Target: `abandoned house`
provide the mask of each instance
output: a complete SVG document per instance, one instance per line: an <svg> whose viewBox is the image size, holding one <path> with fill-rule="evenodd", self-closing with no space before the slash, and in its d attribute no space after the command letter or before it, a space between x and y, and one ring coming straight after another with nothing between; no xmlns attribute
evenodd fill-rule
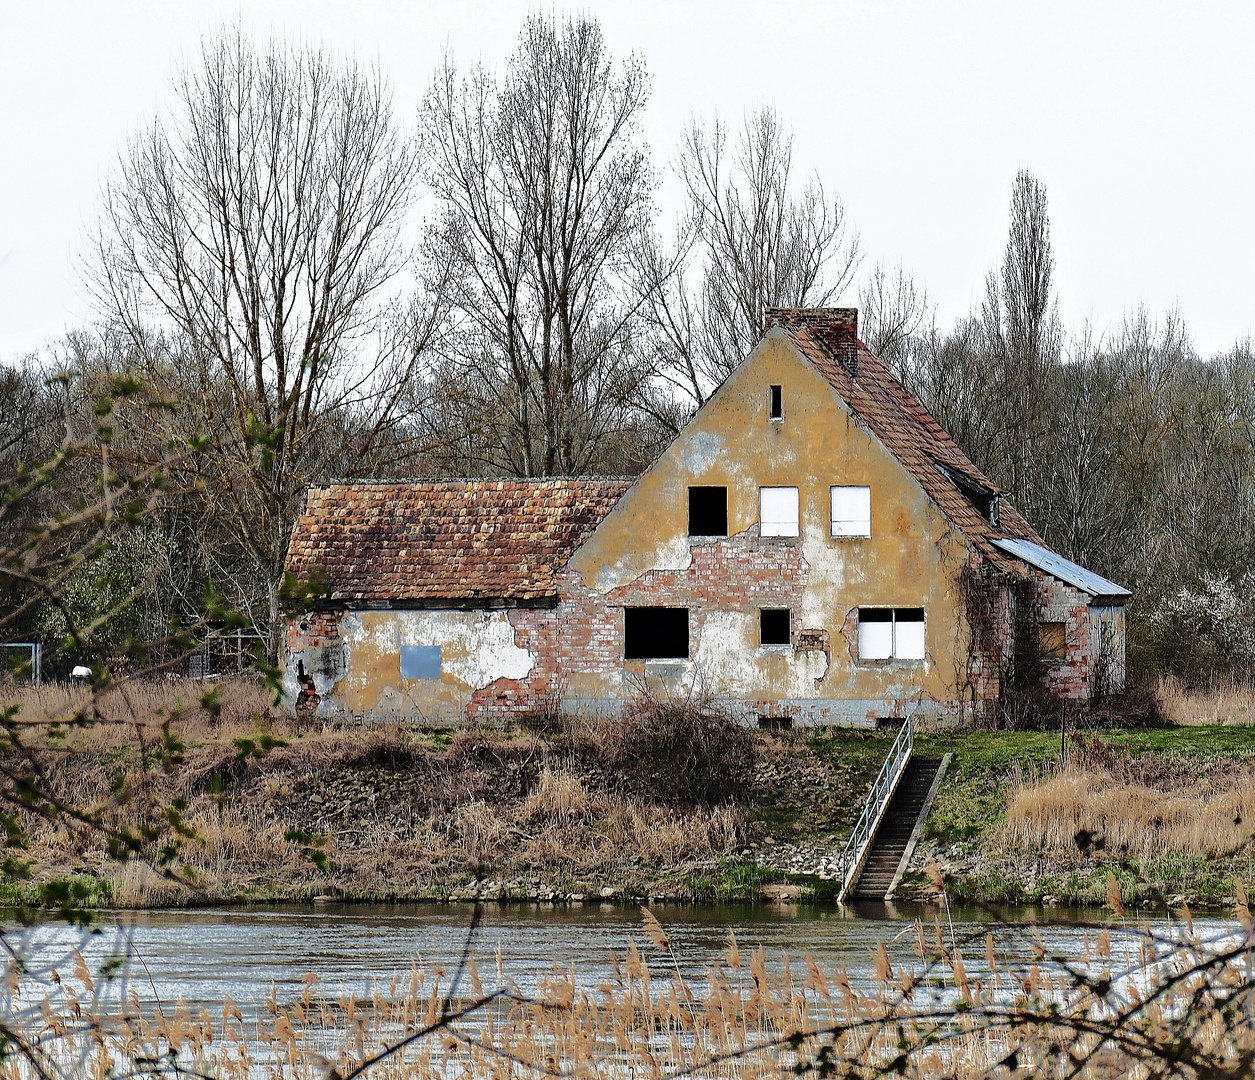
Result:
<svg viewBox="0 0 1255 1080"><path fill-rule="evenodd" d="M1085 699L1122 687L1126 590L1055 554L910 393L857 338L857 313L850 309L771 309L764 337L649 469L636 479L471 480L334 484L310 489L291 540L287 567L300 578L318 581L319 597L287 627L284 681L289 701L321 716L428 720L483 719L546 709L599 713L617 710L647 685L660 692L716 695L751 723L868 725L904 715L949 716L992 708L1015 684L1062 699Z"/></svg>

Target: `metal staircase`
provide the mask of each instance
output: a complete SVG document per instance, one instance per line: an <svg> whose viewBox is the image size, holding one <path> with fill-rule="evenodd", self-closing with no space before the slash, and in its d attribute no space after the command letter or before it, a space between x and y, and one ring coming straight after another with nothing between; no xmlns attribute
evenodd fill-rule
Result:
<svg viewBox="0 0 1255 1080"><path fill-rule="evenodd" d="M913 758L907 765L892 798L886 808L857 878L849 891L851 898L862 900L888 900L913 851L943 768L944 759L925 759Z"/></svg>
<svg viewBox="0 0 1255 1080"><path fill-rule="evenodd" d="M841 885L837 901L849 899L889 899L913 853L929 809L952 755L947 754L940 760L913 760L913 723L909 717L900 730L870 791L862 813L841 856Z"/></svg>
<svg viewBox="0 0 1255 1080"><path fill-rule="evenodd" d="M869 794L862 813L841 856L841 886L837 900L843 902L860 873L879 826L910 759L913 747L913 730L912 721L909 717L904 723L890 750Z"/></svg>

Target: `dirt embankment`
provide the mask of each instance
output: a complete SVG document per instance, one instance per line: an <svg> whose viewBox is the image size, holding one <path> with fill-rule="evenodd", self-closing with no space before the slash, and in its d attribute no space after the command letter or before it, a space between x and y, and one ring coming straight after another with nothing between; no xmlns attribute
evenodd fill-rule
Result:
<svg viewBox="0 0 1255 1080"><path fill-rule="evenodd" d="M66 757L57 781L66 799L85 806L104 800L121 778L156 804L184 801L183 819L197 838L185 844L178 863L183 884L172 884L139 864L119 865L107 856L97 836L62 825L35 827L32 849L36 880L90 878L101 902L132 906L218 902L302 900L320 896L369 900L464 899L572 900L658 898L701 900L762 898L766 886L796 883L796 874L823 870L823 860L842 844L883 751L879 740L850 736L860 751L849 760L794 733L755 733L726 722L717 709L653 707L623 723L538 720L530 726L446 732L399 726L343 726L304 732L237 706L211 720L185 712L176 727L186 745L176 769L143 773L135 746L105 732L88 733Z"/></svg>
<svg viewBox="0 0 1255 1080"><path fill-rule="evenodd" d="M950 745L957 756L928 821L925 836L898 896L925 898L933 894L925 864L931 858L947 877L950 898L995 903L1092 906L1107 903L1113 879L1129 907L1233 906L1240 888L1255 889L1255 728L1244 727L1180 727L1072 736L1061 759L1059 736L1036 733L955 736L933 742Z"/></svg>
<svg viewBox="0 0 1255 1080"><path fill-rule="evenodd" d="M183 884L174 885L136 863L123 866L108 858L98 837L63 825L36 824L30 840L35 883L74 877L97 902L130 905L295 900L324 896L369 900L484 898L531 900L832 898L836 862L894 732L752 732L729 724L714 706L675 711L662 702L619 724L537 717L529 725L448 732L400 726L329 726L307 731L267 717L263 688L243 683L224 686L215 713L186 706L183 686L143 688L118 709L117 722L75 733L54 773L60 794L73 806L101 804L122 783L155 806L184 800L183 817L197 837L183 846ZM1100 739L1069 740L1068 765L1061 771L1058 734L1034 732L922 734L915 743L920 756L955 755L899 898L931 896L925 861L932 858L947 876L950 898L1004 903L1089 904L1105 902L1113 874L1128 905L1231 904L1238 882L1255 894L1255 728L1232 725L1109 732ZM151 749L168 717L186 747L171 770L143 769L136 731L124 721L135 714L151 718L143 739ZM66 706L50 692L22 704L25 716ZM31 895L10 882L10 900Z"/></svg>

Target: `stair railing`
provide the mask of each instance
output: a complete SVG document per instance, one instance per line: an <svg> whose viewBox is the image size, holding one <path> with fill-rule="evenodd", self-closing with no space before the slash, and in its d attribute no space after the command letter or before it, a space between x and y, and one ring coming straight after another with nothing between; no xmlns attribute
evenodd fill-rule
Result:
<svg viewBox="0 0 1255 1080"><path fill-rule="evenodd" d="M881 820L911 755L913 747L913 721L909 717L902 726L871 788L861 815L841 856L841 885L837 902L843 901L860 869Z"/></svg>

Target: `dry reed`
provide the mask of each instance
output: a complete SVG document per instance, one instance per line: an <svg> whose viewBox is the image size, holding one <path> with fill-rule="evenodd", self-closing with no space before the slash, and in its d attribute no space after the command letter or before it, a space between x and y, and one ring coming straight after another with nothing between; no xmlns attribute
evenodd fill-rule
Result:
<svg viewBox="0 0 1255 1080"><path fill-rule="evenodd" d="M1208 687L1190 688L1174 676L1164 676L1159 679L1157 690L1165 716L1174 724L1185 726L1224 725L1249 725L1255 722L1255 684L1235 681L1220 682Z"/></svg>
<svg viewBox="0 0 1255 1080"><path fill-rule="evenodd" d="M248 896L303 897L325 892L351 897L419 898L444 896L483 881L487 895L574 894L609 886L644 895L659 868L675 874L705 871L739 849L745 840L746 814L740 805L680 807L652 802L607 785L603 776L563 757L551 758L542 740L468 734L453 752L434 747L417 733L381 727L306 733L258 758L241 759L230 728L187 750L185 762L171 775L141 771L138 753L79 753L50 780L60 797L84 807L104 804L122 776L127 787L154 805L177 797L185 800L184 819L198 839L184 845L180 858L184 881L180 886L107 859L99 839L70 822L30 822L30 843L38 880L80 873L109 880L115 906L136 907ZM313 836L330 861L328 874L317 869L296 834ZM133 800L116 811L123 822L136 804Z"/></svg>
<svg viewBox="0 0 1255 1080"><path fill-rule="evenodd" d="M70 684L50 683L37 686L26 683L0 682L0 711L12 705L20 706L18 720L29 722L65 721L81 710L93 705L97 722L76 733L75 748L91 750L133 745L137 725L150 734L158 730L165 721L175 718L184 741L193 742L252 730L260 719L267 718L272 700L270 692L258 677L246 676L210 681L179 679L139 679L127 681L93 695L89 687ZM200 704L203 695L216 688L217 715L207 712Z"/></svg>
<svg viewBox="0 0 1255 1080"><path fill-rule="evenodd" d="M1133 1080L1154 1076L1241 1077L1255 1064L1255 989L1250 966L1250 916L1243 897L1236 908L1243 929L1203 942L1189 923L1168 935L1117 927L1093 927L1077 957L1050 956L1034 932L1026 930L1015 955L996 955L992 935L959 943L935 927L914 924L914 957L891 957L883 942L871 953L873 976L854 985L844 969L824 969L810 955L769 965L762 948L742 953L734 936L700 981L682 976L667 932L647 910L644 931L662 962L655 968L633 940L613 959L612 976L594 988L555 968L525 997L499 965L485 979L473 959L455 971L414 967L363 997L323 992L316 975L308 975L297 998L281 1001L273 990L257 1016L247 1016L229 998L217 1009L154 1006L117 977L94 977L78 954L54 973L27 957L10 959L1 1019L8 1041L1 1080L25 1080L37 1076L195 1075L227 1078L440 1080L538 1076L666 1078L677 1074L743 1080L797 1073L824 1076L989 1077L1068 1076Z"/></svg>
<svg viewBox="0 0 1255 1080"><path fill-rule="evenodd" d="M999 838L1006 847L1019 850L1056 851L1104 849L1146 859L1165 853L1202 853L1214 857L1232 853L1248 842L1255 820L1255 781L1248 776L1235 776L1228 786L1216 788L1196 782L1192 787L1163 790L1117 777L1107 770L1070 766L1047 780L1018 790L1013 797Z"/></svg>

